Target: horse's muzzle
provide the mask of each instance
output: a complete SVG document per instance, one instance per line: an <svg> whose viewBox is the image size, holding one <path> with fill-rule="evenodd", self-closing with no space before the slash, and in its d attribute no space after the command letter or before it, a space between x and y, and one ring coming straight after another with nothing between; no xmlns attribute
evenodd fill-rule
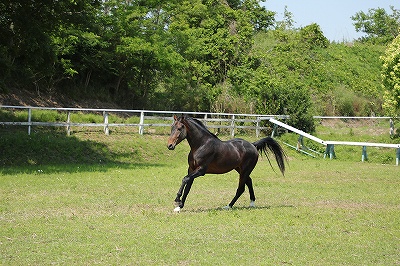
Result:
<svg viewBox="0 0 400 266"><path fill-rule="evenodd" d="M175 149L175 145L171 144L170 144L167 146L169 150L174 150Z"/></svg>

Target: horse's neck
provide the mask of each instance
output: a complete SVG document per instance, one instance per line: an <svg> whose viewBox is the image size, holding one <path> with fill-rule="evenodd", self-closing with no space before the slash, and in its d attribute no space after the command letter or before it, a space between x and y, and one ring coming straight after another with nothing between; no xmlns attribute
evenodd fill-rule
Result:
<svg viewBox="0 0 400 266"><path fill-rule="evenodd" d="M189 144L192 149L195 148L197 148L201 146L210 139L214 139L219 140L212 135L206 130L197 125L191 124L190 128L188 131L187 139Z"/></svg>

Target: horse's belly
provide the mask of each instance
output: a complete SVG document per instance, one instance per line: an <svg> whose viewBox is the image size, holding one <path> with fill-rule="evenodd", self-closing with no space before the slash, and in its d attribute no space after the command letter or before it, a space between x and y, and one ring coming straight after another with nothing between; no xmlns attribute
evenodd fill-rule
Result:
<svg viewBox="0 0 400 266"><path fill-rule="evenodd" d="M239 166L239 162L233 161L229 161L225 160L225 161L218 162L210 164L208 167L206 172L212 174L223 174L231 171Z"/></svg>

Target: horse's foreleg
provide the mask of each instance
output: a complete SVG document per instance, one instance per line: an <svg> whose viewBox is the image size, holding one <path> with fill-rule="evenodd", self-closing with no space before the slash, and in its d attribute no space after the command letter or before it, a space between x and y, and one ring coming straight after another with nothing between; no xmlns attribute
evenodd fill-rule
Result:
<svg viewBox="0 0 400 266"><path fill-rule="evenodd" d="M184 189L187 183L187 180L188 176L186 176L182 179L182 183L178 191L177 196L175 200L175 202L176 206L180 206L181 202L181 197Z"/></svg>
<svg viewBox="0 0 400 266"><path fill-rule="evenodd" d="M175 212L179 212L182 207L183 209L185 201L190 190L194 180L196 177L204 175L206 171L206 167L200 167L183 178L181 187L180 188L177 194L177 198L175 199L175 203L177 206L174 210ZM183 192L183 196L182 196L182 192ZM182 197L182 199L181 200L181 195Z"/></svg>
<svg viewBox="0 0 400 266"><path fill-rule="evenodd" d="M182 179L182 183L180 189L178 191L177 196L175 200L175 206L178 207L180 206L181 202L181 197L184 189L187 182L187 179L189 175L194 171L189 167L188 170L188 175L186 176Z"/></svg>
<svg viewBox="0 0 400 266"><path fill-rule="evenodd" d="M186 184L186 185L184 189L184 193L182 197L181 202L179 207L182 208L183 208L185 202L191 188L194 181L194 177L193 179L190 179Z"/></svg>

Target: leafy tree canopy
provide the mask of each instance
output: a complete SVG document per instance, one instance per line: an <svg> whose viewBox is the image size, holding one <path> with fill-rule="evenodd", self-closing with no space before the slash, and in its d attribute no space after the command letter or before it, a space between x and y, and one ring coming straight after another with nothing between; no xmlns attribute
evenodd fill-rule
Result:
<svg viewBox="0 0 400 266"><path fill-rule="evenodd" d="M363 32L367 34L367 36L362 38L362 41L369 41L377 43L387 43L391 41L399 34L400 24L400 11L391 6L390 8L393 14L388 14L384 8L369 9L367 13L361 11L352 16L353 23L357 32Z"/></svg>
<svg viewBox="0 0 400 266"><path fill-rule="evenodd" d="M399 116L400 110L400 34L388 46L385 53L381 58L383 62L382 72L383 86L385 90L384 101L384 107L389 115L395 116Z"/></svg>
<svg viewBox="0 0 400 266"><path fill-rule="evenodd" d="M387 14L384 9L373 9L367 13L359 12L353 18L357 29L367 33L367 37L353 43L330 43L324 35L318 24L314 23L301 28L295 28L293 15L285 8L283 21L276 21L274 12L268 11L255 0L128 0L68 0L62 1L4 0L0 5L0 91L6 93L11 88L31 90L42 96L61 94L74 98L99 99L118 103L121 107L134 108L204 111L250 112L291 115L291 124L307 131L313 131L312 115L361 115L380 114L383 99L380 72L382 63L378 60L385 50L383 44L398 34L399 12L392 7L392 14ZM397 92L388 85L393 83L387 79L385 87L389 93ZM394 66L388 73L397 71Z"/></svg>

